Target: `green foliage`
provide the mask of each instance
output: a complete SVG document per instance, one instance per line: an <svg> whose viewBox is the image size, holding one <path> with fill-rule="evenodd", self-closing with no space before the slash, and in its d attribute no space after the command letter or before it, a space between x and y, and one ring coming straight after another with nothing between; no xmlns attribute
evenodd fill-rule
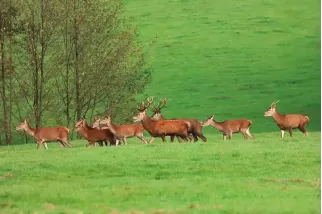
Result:
<svg viewBox="0 0 322 214"><path fill-rule="evenodd" d="M11 23L13 39L5 38L5 45L12 47L13 65L13 73L12 77L13 85L6 93L13 95L13 102L9 104L12 109L13 127L26 117L33 127L38 126L56 126L60 125L72 127L74 122L84 115L90 124L93 115L103 115L107 108L112 107L117 114L115 120L123 123L131 118L135 103L136 94L141 93L146 85L151 81L151 66L146 63L146 48L150 46L138 42L136 28L130 19L123 14L123 2L119 0L80 1L76 0L70 1L48 1L28 0L24 1L4 0L7 5L14 5L15 13L13 13ZM9 55L9 47L4 55ZM19 141L15 137L13 141Z"/></svg>
<svg viewBox="0 0 322 214"><path fill-rule="evenodd" d="M282 141L279 137L279 133L256 134L256 140L243 140L241 134L234 135L232 141L223 142L220 134L207 135L209 140L206 144L201 142L195 143L162 143L160 139L149 145L142 145L138 139L129 139L127 146L95 148L85 148L86 141L73 141L74 148L62 149L56 143L48 144L49 150L42 148L37 152L35 144L4 147L0 150L0 187L1 211L7 213L31 213L35 212L42 213L109 213L114 210L124 213L138 212L153 213L184 213L320 213L320 133L312 133L308 138L296 131L294 138L287 136Z"/></svg>
<svg viewBox="0 0 322 214"><path fill-rule="evenodd" d="M270 1L266 0L260 1L255 0L245 1L215 1L211 0L193 1L181 1L165 0L161 3L153 1L135 0L126 2L127 14L136 18L141 41L146 42L157 37L156 42L151 50L151 54L154 71L152 83L146 88L145 93L161 98L166 97L170 99L162 113L167 118L183 117L196 118L204 121L207 115L214 114L219 121L229 119L246 117L253 120L253 132L276 131L277 127L270 118L264 118L263 113L274 100L281 100L277 107L281 113L300 113L308 115L311 119L307 130L320 130L321 115L320 94L320 2L312 0L307 1L293 0Z"/></svg>

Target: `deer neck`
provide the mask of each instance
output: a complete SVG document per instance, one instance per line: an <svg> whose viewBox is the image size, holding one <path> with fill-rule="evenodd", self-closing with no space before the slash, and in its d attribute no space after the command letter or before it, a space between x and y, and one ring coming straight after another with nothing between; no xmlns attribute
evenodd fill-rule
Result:
<svg viewBox="0 0 322 214"><path fill-rule="evenodd" d="M159 120L167 120L162 116L164 115L160 114Z"/></svg>
<svg viewBox="0 0 322 214"><path fill-rule="evenodd" d="M152 130L153 132L153 126L155 121L152 120L148 115L144 115L142 122L141 120L142 125L148 132Z"/></svg>
<svg viewBox="0 0 322 214"><path fill-rule="evenodd" d="M283 122L283 118L284 116L280 114L276 109L275 112L272 116L273 120L278 124L281 124Z"/></svg>
<svg viewBox="0 0 322 214"><path fill-rule="evenodd" d="M29 126L29 125L28 123L25 129L25 130L29 135L34 136L36 131L36 129L34 129Z"/></svg>
<svg viewBox="0 0 322 214"><path fill-rule="evenodd" d="M83 125L80 130L83 135L87 138L88 136L89 127L87 123L86 122L85 120L83 124Z"/></svg>
<svg viewBox="0 0 322 214"><path fill-rule="evenodd" d="M221 131L223 130L223 127L221 122L217 122L217 121L213 119L211 125L218 130Z"/></svg>
<svg viewBox="0 0 322 214"><path fill-rule="evenodd" d="M112 134L116 135L118 126L114 124L113 124L111 121L107 123L108 126L110 131L111 131Z"/></svg>

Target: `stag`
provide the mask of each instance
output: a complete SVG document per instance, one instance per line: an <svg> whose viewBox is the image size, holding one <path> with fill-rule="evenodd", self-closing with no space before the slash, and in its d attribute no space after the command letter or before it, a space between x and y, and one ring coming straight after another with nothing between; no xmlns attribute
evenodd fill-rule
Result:
<svg viewBox="0 0 322 214"><path fill-rule="evenodd" d="M276 108L276 104L280 101L274 101L270 106L267 111L264 112L264 116L267 117L271 116L277 125L280 129L281 133L281 137L283 140L285 130L287 130L292 138L292 129L297 129L297 128L305 135L303 136L308 136L308 131L307 133L306 127L309 121L309 117L307 116L302 115L298 114L286 114L284 115L279 113Z"/></svg>
<svg viewBox="0 0 322 214"><path fill-rule="evenodd" d="M198 141L198 137L202 139L205 143L207 141L206 137L202 134L202 126L201 124L202 122L196 119L179 119L181 120L185 120L191 123L191 130L189 130L189 134L193 134L192 135L195 143L196 142ZM159 120L165 120L161 112L161 108L162 110L166 104L168 100L166 98L162 99L164 100L160 99L158 106L154 106L151 110L153 111L152 119ZM171 136L171 142L173 142L175 136ZM170 120L177 120L177 118L174 118ZM188 139L191 140L191 138ZM178 136L177 137L178 139Z"/></svg>
<svg viewBox="0 0 322 214"><path fill-rule="evenodd" d="M190 128L190 123L186 121L182 120L152 120L146 113L146 111L149 107L153 101L153 97L149 98L147 98L147 105L144 104L144 102L138 105L139 114L138 115L133 117L134 122L139 122L140 120L144 128L151 136L150 141L149 139L149 144L153 142L154 141L156 137L160 137L164 143L165 141L165 136L179 136L182 138L187 139L188 137L188 131ZM180 139L179 142L183 142Z"/></svg>
<svg viewBox="0 0 322 214"><path fill-rule="evenodd" d="M88 125L85 119L84 118L80 118L75 124L74 130L77 132L79 132L87 139L88 143L86 146L87 147L94 144L95 147L96 145L95 143L98 141L102 141L106 140L110 142L110 144L118 144L118 140L116 140L114 135L107 129L98 129L90 127Z"/></svg>
<svg viewBox="0 0 322 214"><path fill-rule="evenodd" d="M94 117L94 120L92 124L92 128L102 129L100 128L102 127L97 127L93 125L96 124L99 119L98 117ZM105 140L103 141L97 141L98 144L102 147L103 146L103 142L105 143L105 147L106 146L108 145L107 140Z"/></svg>
<svg viewBox="0 0 322 214"><path fill-rule="evenodd" d="M122 139L123 142L126 146L127 142L127 138L130 138L135 136L139 138L142 142L146 144L148 143L143 134L144 130L142 124L126 124L118 126L118 125L112 123L111 118L109 115L102 120L99 119L94 122L93 127L100 127L103 125L105 125L118 139Z"/></svg>
<svg viewBox="0 0 322 214"><path fill-rule="evenodd" d="M214 119L214 115L210 116L212 117L208 117L208 118L204 123L203 121L202 126L207 126L211 125L212 126L221 132L222 132L223 136L223 138L225 141L228 135L229 139L232 139L232 134L241 132L243 134L244 138L244 139L248 139L248 135L251 139L254 139L254 137L250 132L249 130L251 125L252 125L252 121L244 118L240 119L228 120L226 120L222 122L218 122Z"/></svg>
<svg viewBox="0 0 322 214"><path fill-rule="evenodd" d="M34 137L37 143L37 151L42 144L47 151L48 147L46 142L54 141L58 141L60 143L60 147L65 147L65 144L66 145L71 148L73 146L72 145L69 141L69 129L65 127L45 127L35 128L35 129L30 127L25 118L24 121L17 126L15 130L25 130L30 136Z"/></svg>

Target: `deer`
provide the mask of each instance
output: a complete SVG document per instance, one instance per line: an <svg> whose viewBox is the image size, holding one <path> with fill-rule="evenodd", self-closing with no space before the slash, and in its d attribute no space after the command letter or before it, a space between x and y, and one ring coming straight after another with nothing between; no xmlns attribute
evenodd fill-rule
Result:
<svg viewBox="0 0 322 214"><path fill-rule="evenodd" d="M207 141L206 137L202 134L202 122L196 119L182 119L180 120L185 120L191 123L191 130L188 132L192 134L195 143L196 141L197 143L198 139L197 137L201 138L204 142L208 142ZM161 108L162 110L166 104L168 100L165 97L164 99L160 99L158 106L153 106L151 110L153 111L152 119L159 120L166 120L163 116L161 112ZM173 142L175 136L171 136L171 142ZM178 118L176 118L171 119L174 120ZM191 141L191 138L188 139ZM178 139L178 136L177 137Z"/></svg>
<svg viewBox="0 0 322 214"><path fill-rule="evenodd" d="M93 127L101 127L101 125L105 125L118 139L122 139L124 145L127 145L127 138L130 138L135 136L139 138L142 142L146 144L148 143L143 134L144 133L144 129L142 125L143 124L131 124L117 125L112 123L111 117L112 116L108 115L103 119L104 120L98 119L93 123Z"/></svg>
<svg viewBox="0 0 322 214"><path fill-rule="evenodd" d="M37 151L42 144L47 151L48 147L46 142L54 141L58 141L60 143L60 147L62 148L66 145L71 148L73 146L72 145L69 141L69 134L70 130L68 128L60 126L56 127L49 127L31 128L26 119L25 117L24 121L19 124L16 128L16 130L25 130L30 136L34 137L37 143Z"/></svg>
<svg viewBox="0 0 322 214"><path fill-rule="evenodd" d="M188 139L188 131L191 127L190 128L190 124L188 121L180 120L153 120L148 116L146 112L149 107L153 101L154 97L149 97L151 98L147 98L147 104L145 104L143 100L142 103L138 105L137 106L139 112L138 115L133 117L133 121L136 122L140 122L141 120L141 123L144 128L151 136L150 140L149 140L148 144L150 144L154 141L156 137L160 137L164 143L165 141L166 143L165 136L179 136L184 139ZM180 143L182 141L178 139Z"/></svg>
<svg viewBox="0 0 322 214"><path fill-rule="evenodd" d="M232 138L232 134L241 132L243 135L244 139L248 139L249 136L252 140L254 137L250 132L249 130L251 125L252 125L252 121L245 118L240 119L226 120L222 122L218 122L214 119L214 115L211 115L204 123L203 121L202 126L207 126L211 125L212 126L221 132L222 132L223 136L223 140L227 140L226 139L228 135L230 141Z"/></svg>
<svg viewBox="0 0 322 214"><path fill-rule="evenodd" d="M97 121L98 120L100 119L98 117L94 117L94 120L92 124L92 128L102 129L100 127L96 127L96 125L94 128L94 125ZM102 147L103 146L103 142L105 143L105 147L106 146L108 145L107 140L105 140L103 141L97 141L98 144Z"/></svg>
<svg viewBox="0 0 322 214"><path fill-rule="evenodd" d="M80 118L75 124L74 129L77 132L79 132L87 139L88 143L87 145L86 143L86 147L93 145L93 143L96 148L96 143L94 142L107 140L111 143L109 144L114 144L115 141L116 145L118 144L118 141L112 133L107 129L98 129L90 127L88 125L85 119L84 118Z"/></svg>
<svg viewBox="0 0 322 214"><path fill-rule="evenodd" d="M284 114L284 115L279 113L276 108L276 104L280 101L278 100L279 101L274 101L270 106L267 111L264 112L264 116L267 117L272 117L274 121L280 129L281 133L281 137L283 140L285 130L287 130L292 138L293 135L292 132L292 129L298 129L305 135L303 136L308 136L309 134L306 129L306 127L309 121L309 117L299 114Z"/></svg>

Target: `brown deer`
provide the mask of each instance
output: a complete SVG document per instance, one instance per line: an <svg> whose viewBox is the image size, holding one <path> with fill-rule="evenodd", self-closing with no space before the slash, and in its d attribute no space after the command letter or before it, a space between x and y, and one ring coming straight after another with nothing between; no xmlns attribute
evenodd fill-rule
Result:
<svg viewBox="0 0 322 214"><path fill-rule="evenodd" d="M99 119L94 122L93 127L99 127L103 125L105 125L118 139L122 139L123 142L126 146L127 142L127 138L130 138L135 136L139 138L142 142L146 144L148 143L143 134L144 130L142 124L126 124L118 126L112 123L110 115L104 118L106 119L101 120Z"/></svg>
<svg viewBox="0 0 322 214"><path fill-rule="evenodd" d="M35 129L30 127L25 118L24 121L17 126L15 130L24 130L30 135L35 138L35 139L37 143L37 151L42 144L47 151L48 147L46 142L53 141L57 141L60 143L60 147L65 147L65 143L68 147L70 147L71 149L72 145L69 141L69 129L65 127L43 127L37 128Z"/></svg>
<svg viewBox="0 0 322 214"><path fill-rule="evenodd" d="M145 105L143 101L142 104L138 105L139 114L138 115L133 117L134 122L139 122L140 120L144 128L151 136L150 141L149 139L149 144L153 142L154 141L156 137L158 137L162 138L162 141L165 142L165 136L179 136L186 139L188 138L188 131L190 128L190 123L186 121L182 120L152 120L146 113L146 111L149 107L153 101L153 97L149 98L147 98L147 105ZM183 142L180 139L179 142Z"/></svg>
<svg viewBox="0 0 322 214"><path fill-rule="evenodd" d="M92 128L102 129L99 127L94 127L94 124L100 119L98 117L94 117L94 120L92 124ZM105 140L103 141L97 141L98 144L102 147L103 146L103 142L105 143L105 147L106 146L108 145L107 140Z"/></svg>
<svg viewBox="0 0 322 214"><path fill-rule="evenodd" d="M286 129L289 133L292 138L292 129L297 129L297 128L305 135L303 136L308 136L308 131L307 133L306 127L309 121L309 117L307 116L302 115L298 114L287 114L283 115L278 112L276 108L276 104L280 101L274 101L270 106L267 111L264 112L264 116L267 117L271 116L281 131L281 136L282 140Z"/></svg>
<svg viewBox="0 0 322 214"><path fill-rule="evenodd" d="M214 115L210 116L212 117L208 117L207 121L204 122L203 121L202 126L207 126L211 125L212 126L218 130L223 133L223 138L225 141L228 135L229 139L232 139L232 134L235 133L241 132L246 140L248 137L248 136L252 139L254 139L254 137L250 132L249 130L251 125L252 125L252 121L244 118L240 119L228 120L226 120L222 122L218 122L214 119Z"/></svg>
<svg viewBox="0 0 322 214"><path fill-rule="evenodd" d="M197 136L198 137L202 139L205 143L207 141L206 137L202 134L202 122L196 119L179 119L181 120L185 120L191 123L191 130L189 130L189 134L192 134L194 141L195 142L199 141L198 140ZM159 120L165 120L165 119L161 113L161 109L163 109L166 104L168 100L165 98L162 100L161 98L157 107L153 106L151 110L153 111L152 119ZM173 142L175 136L171 136L171 142ZM176 120L179 118L173 118L170 120ZM191 141L191 138L188 139ZM178 136L177 137L178 139Z"/></svg>
<svg viewBox="0 0 322 214"><path fill-rule="evenodd" d="M80 118L75 124L74 130L77 132L79 132L87 139L88 143L86 146L87 147L91 145L92 145L96 146L96 142L99 141L109 140L110 144L114 144L114 142L117 146L118 140L116 140L114 135L107 129L98 129L90 127L88 125L85 119L84 118Z"/></svg>

